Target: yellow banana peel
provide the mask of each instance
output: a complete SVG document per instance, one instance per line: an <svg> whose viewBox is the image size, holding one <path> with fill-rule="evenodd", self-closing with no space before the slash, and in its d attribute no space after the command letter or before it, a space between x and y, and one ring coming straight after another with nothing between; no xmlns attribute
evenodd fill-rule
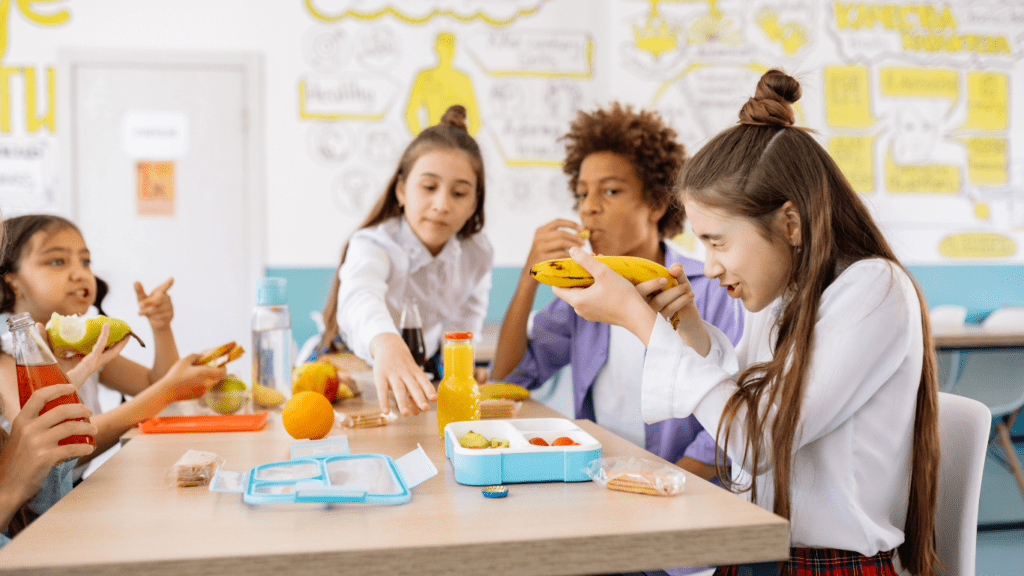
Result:
<svg viewBox="0 0 1024 576"><path fill-rule="evenodd" d="M480 396L480 400L508 399L518 401L524 400L530 396L529 390L517 384L502 382L491 382L485 384L479 385Z"/></svg>
<svg viewBox="0 0 1024 576"><path fill-rule="evenodd" d="M586 287L593 284L594 278L581 266L569 257L541 262L531 268L530 274L541 283L559 287ZM666 289L676 286L678 282L663 265L644 258L629 256L609 256L599 255L595 258L635 285L639 283L661 277L667 279ZM673 327L678 327L679 317L678 311L671 319Z"/></svg>

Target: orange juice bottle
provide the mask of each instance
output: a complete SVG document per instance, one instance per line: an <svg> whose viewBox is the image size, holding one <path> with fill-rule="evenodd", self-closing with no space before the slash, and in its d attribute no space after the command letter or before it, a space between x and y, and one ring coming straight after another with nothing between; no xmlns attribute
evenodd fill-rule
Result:
<svg viewBox="0 0 1024 576"><path fill-rule="evenodd" d="M480 392L473 374L475 366L471 332L446 332L445 336L444 357L444 375L438 390L437 411L439 434L443 440L445 427L448 423L453 422L480 419Z"/></svg>

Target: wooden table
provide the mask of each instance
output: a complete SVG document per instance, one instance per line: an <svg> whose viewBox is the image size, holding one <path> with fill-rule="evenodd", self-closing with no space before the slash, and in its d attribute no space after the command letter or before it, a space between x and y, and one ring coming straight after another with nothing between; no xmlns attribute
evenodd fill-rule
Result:
<svg viewBox="0 0 1024 576"><path fill-rule="evenodd" d="M348 436L351 453L381 453L396 458L421 445L440 473L412 490L412 502L396 506L301 504L259 506L243 504L240 494L211 493L205 488L178 488L167 485L164 472L189 448L213 451L226 459L226 470L246 470L259 464L287 459L290 440L275 413L261 432L165 435L134 434L124 447L74 490L0 551L0 573L39 574L175 574L243 574L247 575L318 574L593 574L687 565L762 562L788 557L789 522L690 474L683 494L675 497L654 497L608 490L592 482L512 484L507 499L483 498L480 488L457 484L438 437L435 411L380 428L331 431ZM657 458L586 420L578 423L603 444L603 455ZM519 417L558 417L555 413L535 401L525 403ZM346 412L361 409L363 402L356 398L338 406Z"/></svg>
<svg viewBox="0 0 1024 576"><path fill-rule="evenodd" d="M1000 331L988 330L977 325L967 325L955 327L934 327L933 332L934 347L938 350L944 350L955 351L959 350L1000 349L1024 349L1024 326L1021 331Z"/></svg>

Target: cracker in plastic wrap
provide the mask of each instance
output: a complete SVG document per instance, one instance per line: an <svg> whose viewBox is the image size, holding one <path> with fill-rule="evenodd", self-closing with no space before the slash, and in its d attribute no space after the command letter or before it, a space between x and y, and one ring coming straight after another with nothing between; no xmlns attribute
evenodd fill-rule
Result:
<svg viewBox="0 0 1024 576"><path fill-rule="evenodd" d="M224 459L214 453L190 449L183 455L179 459L172 467L168 469L167 476L168 483L173 486L188 487L203 486L210 482L217 471L224 463Z"/></svg>
<svg viewBox="0 0 1024 576"><path fill-rule="evenodd" d="M398 419L394 412L386 415L379 410L371 410L363 412L344 414L341 421L342 426L348 428L369 428L383 426Z"/></svg>
<svg viewBox="0 0 1024 576"><path fill-rule="evenodd" d="M685 484L685 474L679 469L654 461L632 457L627 459L615 457L607 457L591 461L584 471L595 482L613 490L660 496L672 496L682 492Z"/></svg>

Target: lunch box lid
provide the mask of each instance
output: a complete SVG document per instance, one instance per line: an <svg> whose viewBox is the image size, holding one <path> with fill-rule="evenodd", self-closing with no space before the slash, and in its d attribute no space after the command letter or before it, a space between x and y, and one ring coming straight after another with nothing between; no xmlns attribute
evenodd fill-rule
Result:
<svg viewBox="0 0 1024 576"><path fill-rule="evenodd" d="M420 446L396 460L382 454L349 454L347 437L337 436L318 441L304 441L291 445L291 460L258 465L247 472L219 470L208 487L212 492L241 493L246 503L260 504L311 502L348 502L392 505L408 502L411 498L410 489L439 473Z"/></svg>

